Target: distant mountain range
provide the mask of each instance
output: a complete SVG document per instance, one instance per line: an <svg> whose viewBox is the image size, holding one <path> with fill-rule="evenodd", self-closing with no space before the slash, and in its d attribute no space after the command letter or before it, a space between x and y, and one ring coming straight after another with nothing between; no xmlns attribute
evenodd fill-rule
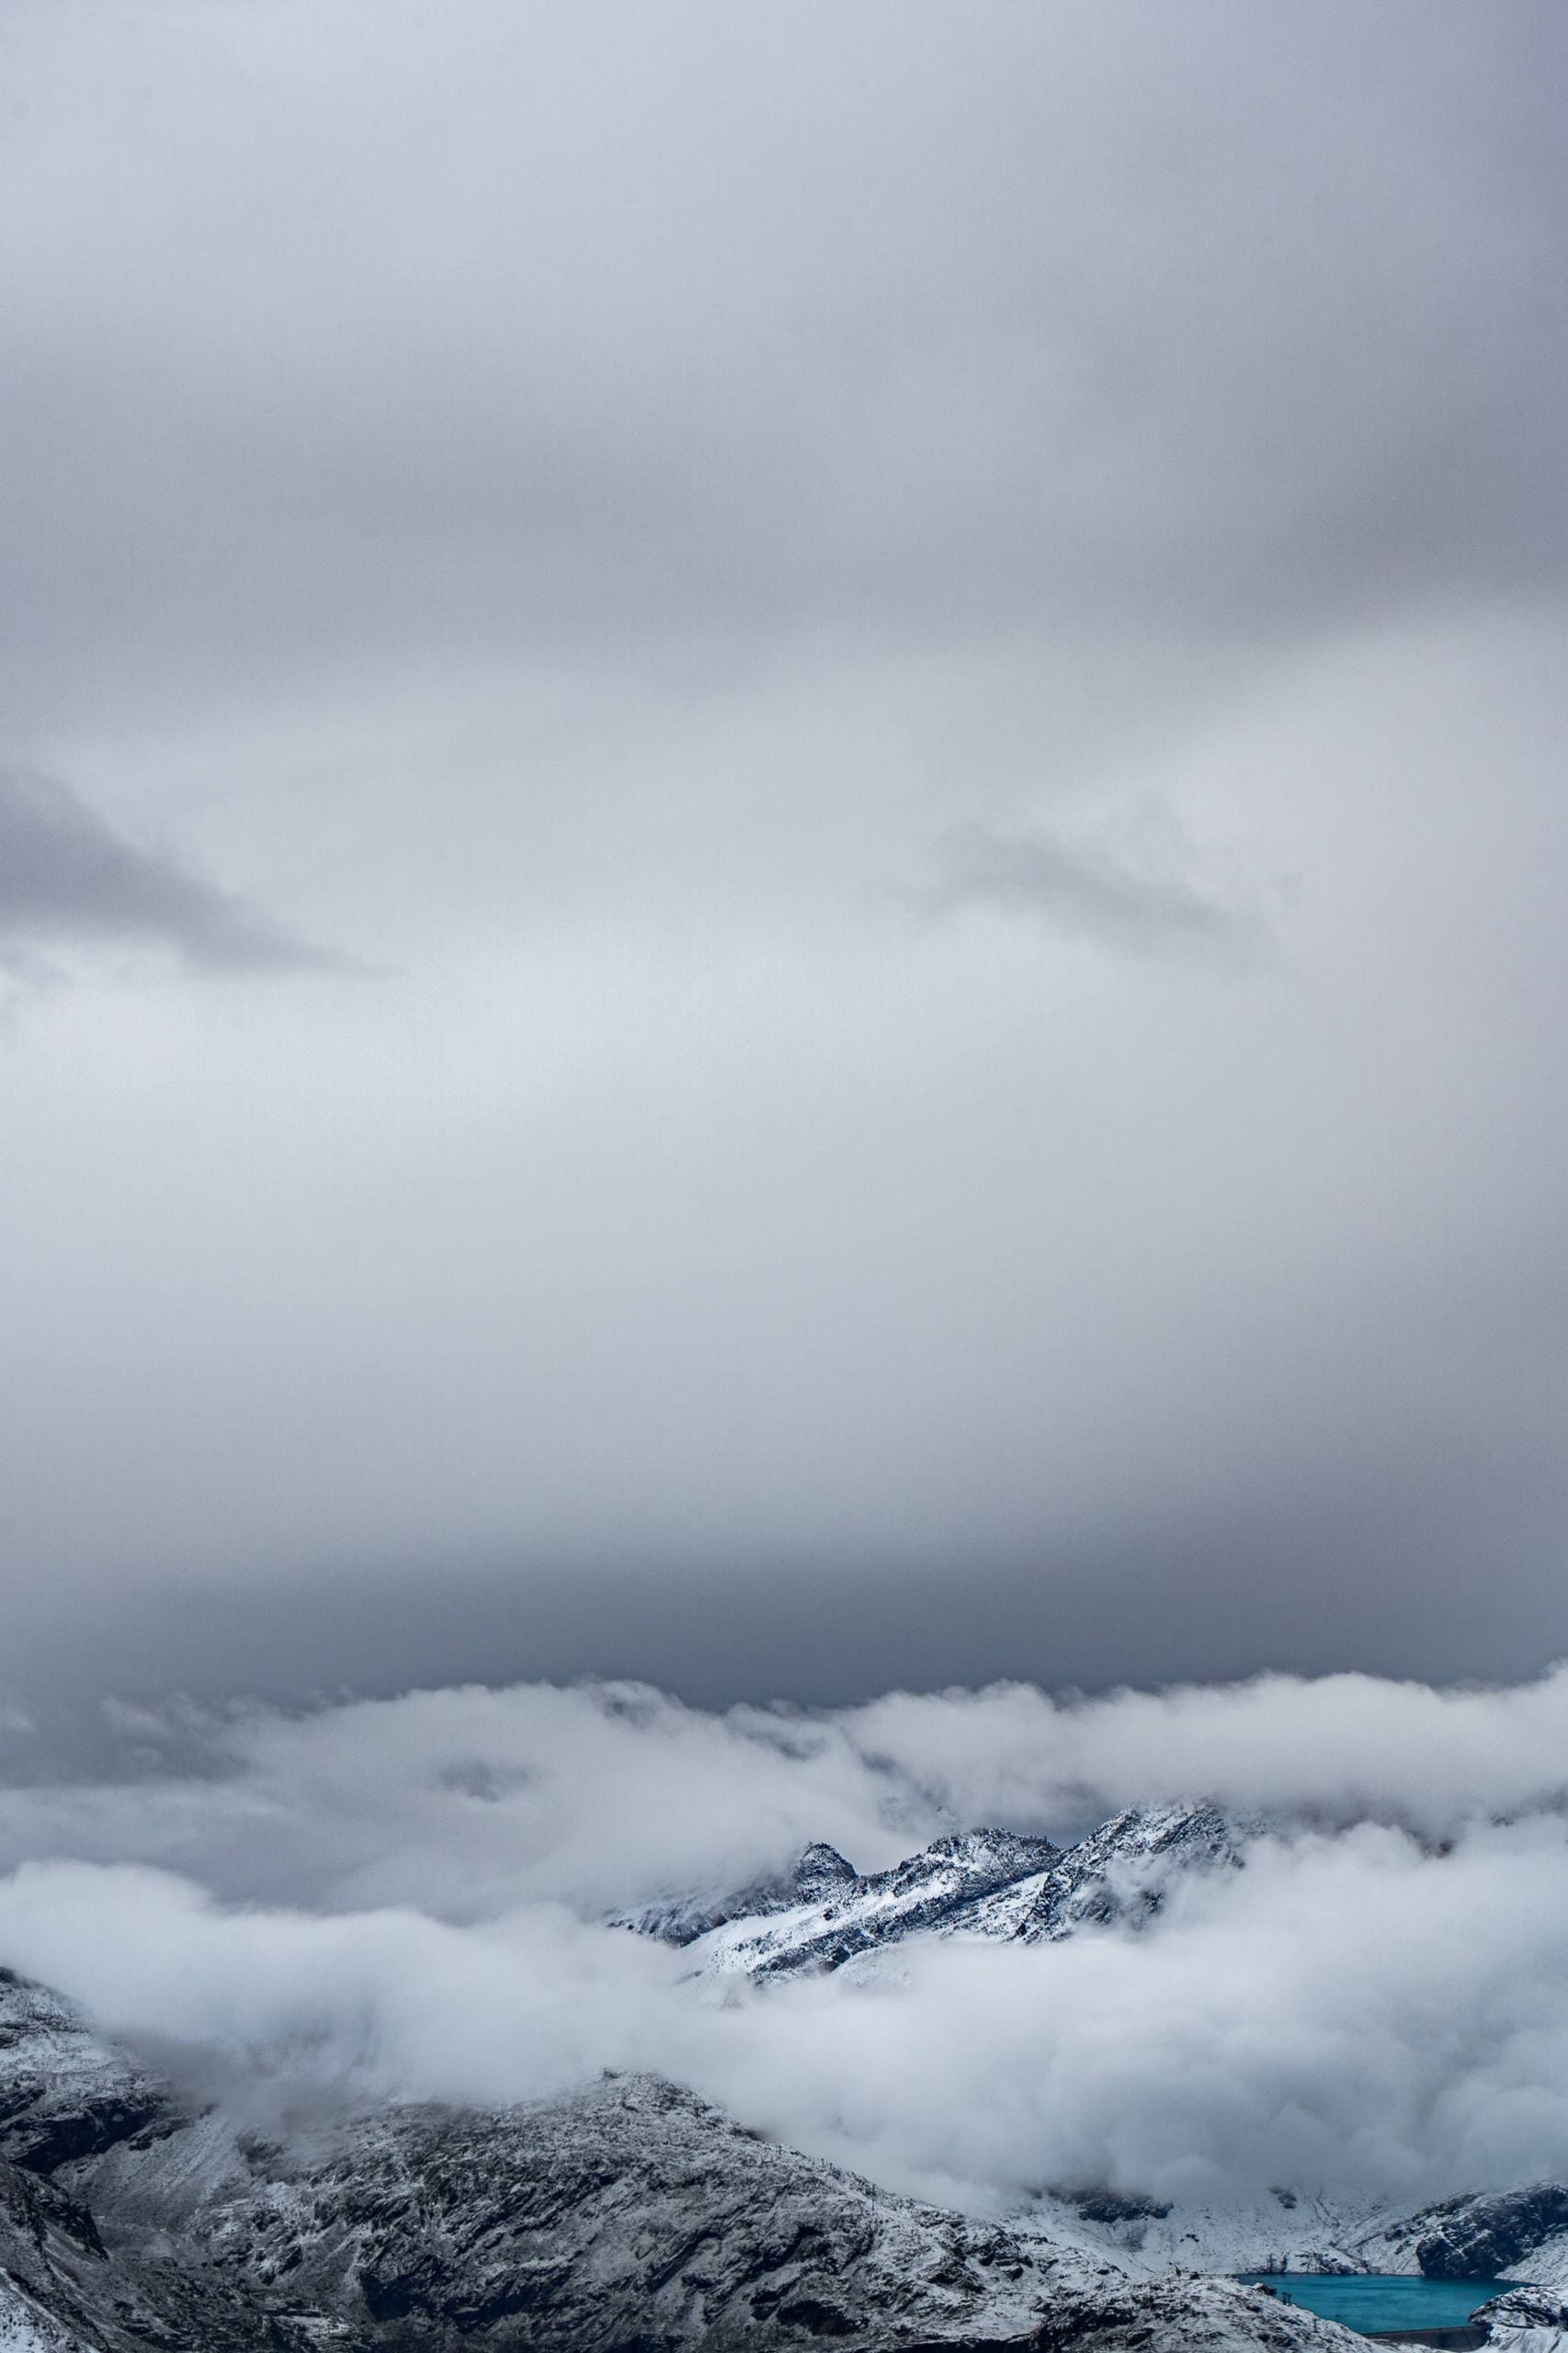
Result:
<svg viewBox="0 0 1568 2353"><path fill-rule="evenodd" d="M1129 1808L1071 1848L1001 1830L983 1829L944 1837L888 1870L862 1875L829 1845L809 1846L789 1876L714 1899L682 1895L616 1915L614 1923L690 1949L695 1969L714 1972L739 1972L763 1981L814 1971L831 1971L915 1938L965 1936L1030 1943L1061 1940L1085 1925L1138 1924L1158 1911L1175 1877L1198 1870L1240 1867L1247 1841L1263 1834L1263 1824L1232 1822L1212 1806Z"/></svg>

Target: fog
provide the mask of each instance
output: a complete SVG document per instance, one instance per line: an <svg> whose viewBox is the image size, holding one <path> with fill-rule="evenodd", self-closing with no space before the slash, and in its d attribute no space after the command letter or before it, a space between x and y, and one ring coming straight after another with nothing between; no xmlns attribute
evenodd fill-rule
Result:
<svg viewBox="0 0 1568 2353"><path fill-rule="evenodd" d="M11 1779L5 1794L0 1950L196 2086L278 2117L308 2099L410 2097L486 2102L568 2091L603 2068L651 2068L693 2085L760 2130L906 2188L986 2211L1017 2210L1044 2188L1107 2186L1187 2201L1249 2198L1262 2182L1398 2204L1560 2171L1568 2147L1568 2004L1560 1962L1568 1917L1568 1825L1561 1780L1568 1669L1524 1687L1446 1692L1354 1677L1053 1699L1031 1687L889 1697L846 1711L695 1711L642 1686L441 1690L309 1713L114 1711L115 1771L89 1780ZM842 1973L762 1989L690 1981L688 1956L604 1923L614 1905L664 1891L723 1891L826 1836L863 1869L888 1863L947 1827L985 1821L1070 1836L1122 1802L1209 1795L1260 1824L1241 1870L1187 1879L1146 1930L1090 1929L1061 1946L905 1945L896 1970L859 1983ZM19 1764L31 1736L20 1721L6 1734Z"/></svg>

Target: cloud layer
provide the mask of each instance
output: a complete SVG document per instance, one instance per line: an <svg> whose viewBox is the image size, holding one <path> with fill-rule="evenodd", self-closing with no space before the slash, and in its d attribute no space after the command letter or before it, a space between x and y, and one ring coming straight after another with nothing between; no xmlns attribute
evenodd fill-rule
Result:
<svg viewBox="0 0 1568 2353"><path fill-rule="evenodd" d="M1566 353L1554 282L1563 34L1551 6L1455 6L1436 40L1419 6L1292 6L1267 29L1233 0L1168 17L1145 6L994 8L977 42L938 5L903 11L899 36L809 0L742 30L711 6L682 6L655 34L636 8L608 4L556 26L489 0L451 19L335 0L210 18L134 6L87 44L56 11L19 24L7 66L18 104L6 153L8 353L0 382L11 448L27 450L0 579L16 619L0 681L24 724L80 691L117 708L528 641L570 651L682 639L701 668L781 631L1017 628L1294 639L1386 605L1562 584L1552 395Z"/></svg>
<svg viewBox="0 0 1568 2353"><path fill-rule="evenodd" d="M695 2084L765 2130L902 2186L982 2208L1017 2207L1043 2188L1106 2185L1181 2200L1243 2199L1269 2181L1394 2204L1560 2170L1568 2154L1568 2007L1559 1961L1568 1918L1568 1843L1560 1779L1568 1670L1527 1688L1446 1694L1351 1677L1055 1702L1027 1688L888 1699L827 1717L743 1710L714 1718L639 1688L438 1691L291 1718L119 1715L119 1772L95 1784L10 1786L5 1796L0 1951L197 2075L221 2063L236 2085L487 2101L559 2090L605 2066L653 2067ZM1255 1843L1245 1870L1188 1882L1149 1932L1096 1931L1060 1947L932 1946L869 1984L835 1977L721 1997L686 1979L680 1954L598 1924L608 1904L667 1887L720 1887L825 1834L867 1867L910 1849L940 1826L983 1817L1066 1833L1122 1800L1202 1792L1274 1813L1285 1835Z"/></svg>

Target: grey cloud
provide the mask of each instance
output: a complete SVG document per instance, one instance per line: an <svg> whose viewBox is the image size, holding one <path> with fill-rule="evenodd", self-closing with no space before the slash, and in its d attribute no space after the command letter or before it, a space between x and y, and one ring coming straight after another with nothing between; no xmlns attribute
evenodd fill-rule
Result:
<svg viewBox="0 0 1568 2353"><path fill-rule="evenodd" d="M222 891L166 855L137 845L117 832L58 779L12 767L0 769L0 946L10 949L37 942L150 941L172 947L195 965L231 970L320 969L333 961L240 898Z"/></svg>
<svg viewBox="0 0 1568 2353"><path fill-rule="evenodd" d="M1568 1805L1568 1666L1523 1683L1453 1689L1361 1673L1056 1695L1019 1680L968 1690L892 1691L855 1707L816 1710L778 1705L700 1709L636 1682L437 1688L285 1711L253 1703L105 1708L106 1750L93 1764L18 1776L38 1733L12 1733L0 1773L0 1870L57 1854L187 1870L228 1900L268 1900L334 1912L369 1904L416 1904L454 1921L493 1915L524 1901L563 1903L589 1912L685 1885L718 1889L776 1870L810 1838L826 1836L864 1868L889 1862L943 1830L991 1821L1061 1837L1130 1804L1206 1797L1244 1816L1260 1813L1346 1827L1369 1818L1437 1840L1486 1818L1562 1813Z"/></svg>
<svg viewBox="0 0 1568 2353"><path fill-rule="evenodd" d="M297 0L212 9L62 5L8 13L0 160L0 700L6 739L67 784L114 778L100 813L10 786L12 962L61 940L152 941L211 970L312 961L278 917L400 976L384 989L56 990L7 1061L0 1286L23 1366L0 1420L8 1674L25 1702L102 1688L294 1691L591 1670L648 1674L692 1695L846 1698L899 1681L1026 1672L1055 1683L1357 1663L1446 1676L1524 1670L1564 1644L1562 866L1568 473L1560 463L1568 16L1556 2L996 0L978 25L949 3L759 9ZM928 894L965 918L910 923L906 900L954 819ZM1040 953L1040 926L1124 952ZM1301 886L1267 952L1276 876ZM1169 837L1104 813L1168 808Z"/></svg>
<svg viewBox="0 0 1568 2353"><path fill-rule="evenodd" d="M915 756L898 743L892 787L857 801L848 851L824 804L861 774L858 742L803 816L788 786L842 714L808 698L764 708L744 738L635 717L619 757L647 787L636 874L591 857L619 803L578 733L563 730L550 789L491 797L429 758L426 798L389 806L381 742L359 801L260 792L247 820L339 874L346 914L381 883L370 868L401 822L393 913L424 915L425 962L384 991L248 992L246 1052L235 1054L232 993L182 990L134 1009L165 1083L125 1091L118 1015L93 1006L13 1065L3 1287L31 1356L5 1419L8 1665L22 1698L105 1682L297 1690L596 1669L653 1676L693 1695L840 1699L900 1681L1026 1671L1050 1682L1359 1664L1445 1676L1522 1671L1564 1646L1560 1007L1562 632L1379 639L1267 693L1234 735L1143 771L1195 843L1224 843L1246 873L1306 872L1289 947L1235 987L1203 957L1040 956L1022 922L911 923L810 897L816 870L906 870L960 777L993 774L980 699L937 714L960 754L893 823ZM668 885L654 830L734 863L767 822L809 879L759 904L713 855L698 889ZM1002 838L1040 778L1032 740L989 829ZM113 1218L95 1172L107 1097L118 1117ZM902 718L898 674L869 692L879 733ZM1070 801L1051 838L1105 838ZM676 798L694 772L712 801Z"/></svg>
<svg viewBox="0 0 1568 2353"><path fill-rule="evenodd" d="M946 7L903 11L895 45L878 20L800 4L733 40L721 10L604 8L557 24L483 0L456 17L390 12L367 74L349 9L273 10L241 70L223 25L131 11L91 53L72 53L45 14L19 34L11 75L34 99L6 166L14 180L0 411L16 463L0 586L13 607L4 683L44 722L88 706L260 689L460 649L724 668L824 625L874 642L1016 626L1278 644L1411 602L1562 585L1565 514L1555 433L1568 331L1557 287L1565 36L1551 9L1454 7L1437 41L1419 7L1290 6L1264 19L1227 0L1171 18L1145 6L998 7L976 44ZM74 167L75 123L122 199L100 219Z"/></svg>
<svg viewBox="0 0 1568 2353"><path fill-rule="evenodd" d="M971 824L948 832L937 845L938 878L926 894L926 904L942 911L982 903L1031 915L1050 928L1093 936L1110 945L1144 952L1206 950L1249 956L1260 949L1268 936L1258 914L1221 898L1181 871L1169 854L1138 857L1138 846L1053 835L1042 828L1007 834Z"/></svg>

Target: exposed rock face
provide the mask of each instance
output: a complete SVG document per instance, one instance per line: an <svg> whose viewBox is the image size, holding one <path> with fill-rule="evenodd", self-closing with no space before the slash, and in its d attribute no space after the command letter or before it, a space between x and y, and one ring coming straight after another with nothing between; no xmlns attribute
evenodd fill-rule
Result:
<svg viewBox="0 0 1568 2353"><path fill-rule="evenodd" d="M846 1892L856 1884L858 1874L844 1856L825 1842L815 1842L805 1849L799 1859L793 1880L797 1899L808 1902L824 1902Z"/></svg>
<svg viewBox="0 0 1568 2353"><path fill-rule="evenodd" d="M218 2257L244 2269L270 2302L333 2314L362 2343L428 2346L478 2334L495 2346L770 2347L832 2337L852 2346L910 2341L1027 2343L1050 2300L1056 2267L1049 2250L1011 2233L887 2196L849 2176L754 2139L693 2096L655 2079L607 2080L574 2100L482 2115L405 2109L360 2126L322 2164L206 2211L202 2229Z"/></svg>
<svg viewBox="0 0 1568 2353"><path fill-rule="evenodd" d="M791 1872L778 1879L754 1882L743 1889L718 1897L679 1895L614 1915L610 1922L681 1948L732 1920L768 1916L802 1904L824 1903L856 1883L858 1876L844 1857L825 1842L815 1842L803 1850Z"/></svg>
<svg viewBox="0 0 1568 2353"><path fill-rule="evenodd" d="M1132 2282L1026 2232L978 2222L881 2191L854 2176L756 2138L693 2095L655 2078L608 2078L572 2099L479 2114L405 2108L358 2124L319 2158L202 2205L191 2225L222 2273L244 2280L286 2347L319 2341L324 2318L335 2341L362 2353L426 2353L472 2338L502 2353L535 2348L617 2347L619 2353L780 2353L830 2340L851 2353L987 2353L1041 2347L1339 2347L1342 2336L1221 2280Z"/></svg>
<svg viewBox="0 0 1568 2353"><path fill-rule="evenodd" d="M0 2347L6 2353L144 2353L149 2346L175 2353L260 2353L266 2342L264 2317L252 2302L222 2279L209 2279L194 2248L187 2262L139 2263L108 2245L85 2202L56 2183L18 2167L0 2162Z"/></svg>
<svg viewBox="0 0 1568 2353"><path fill-rule="evenodd" d="M164 2092L127 2059L90 2033L72 2008L51 1992L0 1969L0 2156L39 2172L51 2172L73 2159L93 2155L140 2131L172 2128L177 2115Z"/></svg>
<svg viewBox="0 0 1568 2353"><path fill-rule="evenodd" d="M1012 1932L1024 1941L1054 1941L1085 1925L1128 1920L1134 1925L1160 1910L1170 1878L1192 1869L1240 1868L1243 1847L1253 1827L1234 1824L1211 1805L1193 1808L1133 1808L1126 1810L1068 1852L1045 1878Z"/></svg>
<svg viewBox="0 0 1568 2353"><path fill-rule="evenodd" d="M1415 2218L1424 2227L1414 2248L1420 2270L1428 2277L1443 2279L1494 2278L1524 2261L1532 2252L1568 2230L1568 2188L1554 2184L1542 2184L1497 2195L1469 2197L1448 2201Z"/></svg>
<svg viewBox="0 0 1568 2353"><path fill-rule="evenodd" d="M444 2353L460 2346L522 2353L783 2353L831 2342L850 2353L1131 2353L1353 2347L1345 2332L1221 2279L1137 2281L1028 2231L976 2222L902 2198L746 2132L691 2094L649 2077L606 2079L571 2098L481 2112L402 2107L331 2127L290 2152L243 2140L212 2116L194 2118L40 1989L14 1985L0 2082L17 2118L50 2105L38 2086L62 2052L67 2060L52 2115L100 2119L99 2145L55 2159L35 2140L31 2170L0 2160L0 2349L19 2353ZM121 2131L114 2120L150 2103L152 2122Z"/></svg>
<svg viewBox="0 0 1568 2353"><path fill-rule="evenodd" d="M1085 2221L1106 2224L1117 2224L1166 2219L1173 2210L1170 2203L1141 2198L1131 2198L1101 2189L1071 2194L1070 2201Z"/></svg>
<svg viewBox="0 0 1568 2353"><path fill-rule="evenodd" d="M619 1923L692 1948L695 1963L706 1972L744 1972L762 1982L810 1971L830 1970L914 1936L966 1935L1032 1942L1058 1940L1086 1926L1125 1921L1135 1927L1160 1910L1166 1884L1178 1871L1238 1865L1252 1826L1233 1824L1213 1807L1129 1809L1066 1852L1048 1841L989 1828L945 1837L886 1872L858 1874L833 1848L809 1847L792 1881L708 1904L683 1901L621 1916Z"/></svg>

